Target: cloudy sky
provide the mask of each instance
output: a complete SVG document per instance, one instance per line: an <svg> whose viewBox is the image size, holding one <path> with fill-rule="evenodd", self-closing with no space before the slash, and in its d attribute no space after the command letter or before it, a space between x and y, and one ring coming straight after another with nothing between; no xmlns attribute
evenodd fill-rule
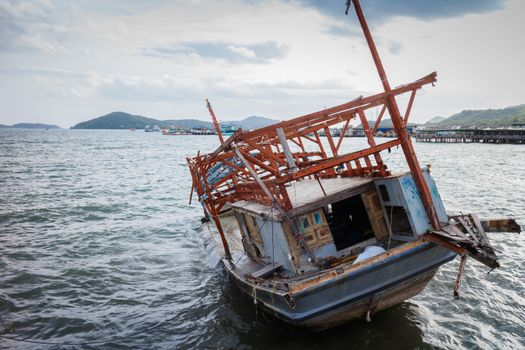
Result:
<svg viewBox="0 0 525 350"><path fill-rule="evenodd" d="M161 119L178 118L208 119L203 98L210 99L220 119L241 119L252 114L285 119L348 101L356 97L382 91L354 12L344 17L344 0L224 0L220 1L178 0L0 0L0 123L43 122L68 127L82 121L114 111L123 111ZM465 109L498 108L525 103L523 84L525 69L524 20L525 0L361 0L393 86L413 81L435 70L438 74L438 85L421 90L414 106L412 120L421 122L436 116L447 116Z"/></svg>

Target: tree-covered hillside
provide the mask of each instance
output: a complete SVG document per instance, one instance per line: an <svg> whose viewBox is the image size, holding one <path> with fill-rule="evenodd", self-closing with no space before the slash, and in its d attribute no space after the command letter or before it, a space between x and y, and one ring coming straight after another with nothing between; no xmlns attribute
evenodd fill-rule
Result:
<svg viewBox="0 0 525 350"><path fill-rule="evenodd" d="M86 121L86 122L79 123L72 127L72 129L131 129L129 128L143 129L147 125L154 125L159 123L159 121L155 119L136 115L132 115L124 112L113 112L106 115Z"/></svg>
<svg viewBox="0 0 525 350"><path fill-rule="evenodd" d="M203 128L212 129L213 125L211 122L194 119L183 119L161 120L146 117L122 112L113 112L106 115L76 124L72 129L143 129L148 125L152 126L157 125L162 128L167 128L172 127L189 129L194 128ZM240 121L227 122L237 127L249 130L269 125L279 121L263 117L252 116Z"/></svg>
<svg viewBox="0 0 525 350"><path fill-rule="evenodd" d="M477 110L466 110L456 114L432 126L445 127L459 126L464 127L495 127L510 126L515 123L525 123L525 105L520 105L499 109Z"/></svg>
<svg viewBox="0 0 525 350"><path fill-rule="evenodd" d="M49 124L35 123L18 123L10 126L8 125L0 124L0 128L6 128L25 129L60 129L60 127L56 125Z"/></svg>

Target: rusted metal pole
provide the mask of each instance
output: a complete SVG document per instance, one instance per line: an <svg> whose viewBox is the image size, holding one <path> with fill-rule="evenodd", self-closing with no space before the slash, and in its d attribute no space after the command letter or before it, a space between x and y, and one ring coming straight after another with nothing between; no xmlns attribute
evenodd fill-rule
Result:
<svg viewBox="0 0 525 350"><path fill-rule="evenodd" d="M461 282L464 269L467 258L467 254L462 254L461 257L458 274L457 277L454 287L454 299L459 299L459 290L461 286Z"/></svg>
<svg viewBox="0 0 525 350"><path fill-rule="evenodd" d="M213 206L214 205L210 205L208 210L211 212L211 215L219 232L221 240L225 253L226 257L230 260L232 259L231 253L229 247L229 245L226 239L220 220L218 216L219 215Z"/></svg>
<svg viewBox="0 0 525 350"><path fill-rule="evenodd" d="M195 187L195 180L192 172L192 183L190 195L189 200L189 204L190 206L192 202L192 198ZM200 155L200 149L197 154L197 157L201 156ZM186 157L187 161L187 162L189 166L189 159L187 158Z"/></svg>
<svg viewBox="0 0 525 350"><path fill-rule="evenodd" d="M389 82L379 54L360 5L359 0L353 0L355 10L370 50L386 95L386 104L399 140L402 141L401 146L418 190L423 204L425 208L431 224L436 230L441 227L433 202L431 195L425 180L409 136L406 130L406 125L400 113L395 97L390 93L392 89Z"/></svg>
<svg viewBox="0 0 525 350"><path fill-rule="evenodd" d="M188 205L191 205L192 201L193 191L194 193L194 187L192 182L191 192L190 190L189 202Z"/></svg>
<svg viewBox="0 0 525 350"><path fill-rule="evenodd" d="M224 141L221 130L220 131L220 126L217 121L216 117L210 103L208 99L206 99L206 104L213 122L215 128L217 132L221 145L225 142Z"/></svg>
<svg viewBox="0 0 525 350"><path fill-rule="evenodd" d="M410 115L413 104L417 91L418 90L413 90L411 94L407 108L405 114L404 118L404 122L407 123Z"/></svg>

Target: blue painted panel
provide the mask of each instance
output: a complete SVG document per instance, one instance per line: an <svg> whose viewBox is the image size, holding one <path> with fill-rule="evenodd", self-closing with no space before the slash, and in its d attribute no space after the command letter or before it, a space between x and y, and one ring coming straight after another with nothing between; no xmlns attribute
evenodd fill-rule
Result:
<svg viewBox="0 0 525 350"><path fill-rule="evenodd" d="M429 221L428 216L424 207L421 201L418 190L411 174L406 174L400 178L401 185L406 203L405 211L407 211L412 228L414 232L419 235L424 233L431 228Z"/></svg>
<svg viewBox="0 0 525 350"><path fill-rule="evenodd" d="M448 217L443 203L436 184L434 180L428 171L424 171L423 173L431 194L433 202L439 218L440 222L444 223L448 222Z"/></svg>
<svg viewBox="0 0 525 350"><path fill-rule="evenodd" d="M382 205L393 206L400 206L404 207L413 231L417 235L423 234L432 228L425 209L420 198L418 189L417 189L411 173L408 173L403 175L384 179L379 179L375 180L376 186L378 190L380 185L385 185L387 189L389 197L389 201L384 201L381 196ZM448 218L443 204L436 185L427 169L423 169L424 178L428 185L440 222L447 222Z"/></svg>

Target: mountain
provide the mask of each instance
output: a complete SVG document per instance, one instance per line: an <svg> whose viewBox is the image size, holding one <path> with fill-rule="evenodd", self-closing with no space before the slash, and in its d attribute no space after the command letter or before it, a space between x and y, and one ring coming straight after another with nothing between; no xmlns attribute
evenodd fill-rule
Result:
<svg viewBox="0 0 525 350"><path fill-rule="evenodd" d="M525 105L519 105L517 106L513 106L502 109L474 110L466 110L456 114L436 124L432 126L445 127L459 126L464 127L497 127L510 126L515 123L525 124Z"/></svg>
<svg viewBox="0 0 525 350"><path fill-rule="evenodd" d="M18 124L10 125L12 126L0 124L0 128L14 128L35 129L60 129L60 127L56 125L37 123L16 123Z"/></svg>
<svg viewBox="0 0 525 350"><path fill-rule="evenodd" d="M234 121L229 123L231 123L237 127L246 130L251 130L268 126L269 125L274 124L280 122L277 120L259 116L251 116L239 121Z"/></svg>
<svg viewBox="0 0 525 350"><path fill-rule="evenodd" d="M130 128L143 129L147 125L154 125L159 123L159 121L155 119L143 117L144 116L133 115L123 112L113 112L106 115L83 122L79 123L72 127L72 129L132 129Z"/></svg>
<svg viewBox="0 0 525 350"><path fill-rule="evenodd" d="M501 109L473 110L465 110L459 113L453 115L447 118L441 117L436 117L432 118L423 124L427 127L440 128L463 127L463 128L478 127L507 127L513 124L525 124L525 104L521 105L513 106ZM388 128L393 126L390 118L382 120L379 127L382 128ZM370 127L374 126L375 121L369 120ZM409 127L416 124L409 123ZM357 128L363 128L360 124Z"/></svg>
<svg viewBox="0 0 525 350"><path fill-rule="evenodd" d="M431 124L436 124L441 122L445 120L446 119L445 117L441 117L437 116L437 117L432 118L425 123L426 125Z"/></svg>
<svg viewBox="0 0 525 350"><path fill-rule="evenodd" d="M155 119L123 112L113 112L106 115L76 124L72 129L129 129L133 128L138 129L143 129L148 125L152 126L157 125L163 128L172 127L189 129L192 128L203 128L212 129L214 125L210 122L194 119L182 119L160 120ZM256 116L252 116L240 121L225 122L233 125L238 128L249 130L269 125L278 122L277 120Z"/></svg>

